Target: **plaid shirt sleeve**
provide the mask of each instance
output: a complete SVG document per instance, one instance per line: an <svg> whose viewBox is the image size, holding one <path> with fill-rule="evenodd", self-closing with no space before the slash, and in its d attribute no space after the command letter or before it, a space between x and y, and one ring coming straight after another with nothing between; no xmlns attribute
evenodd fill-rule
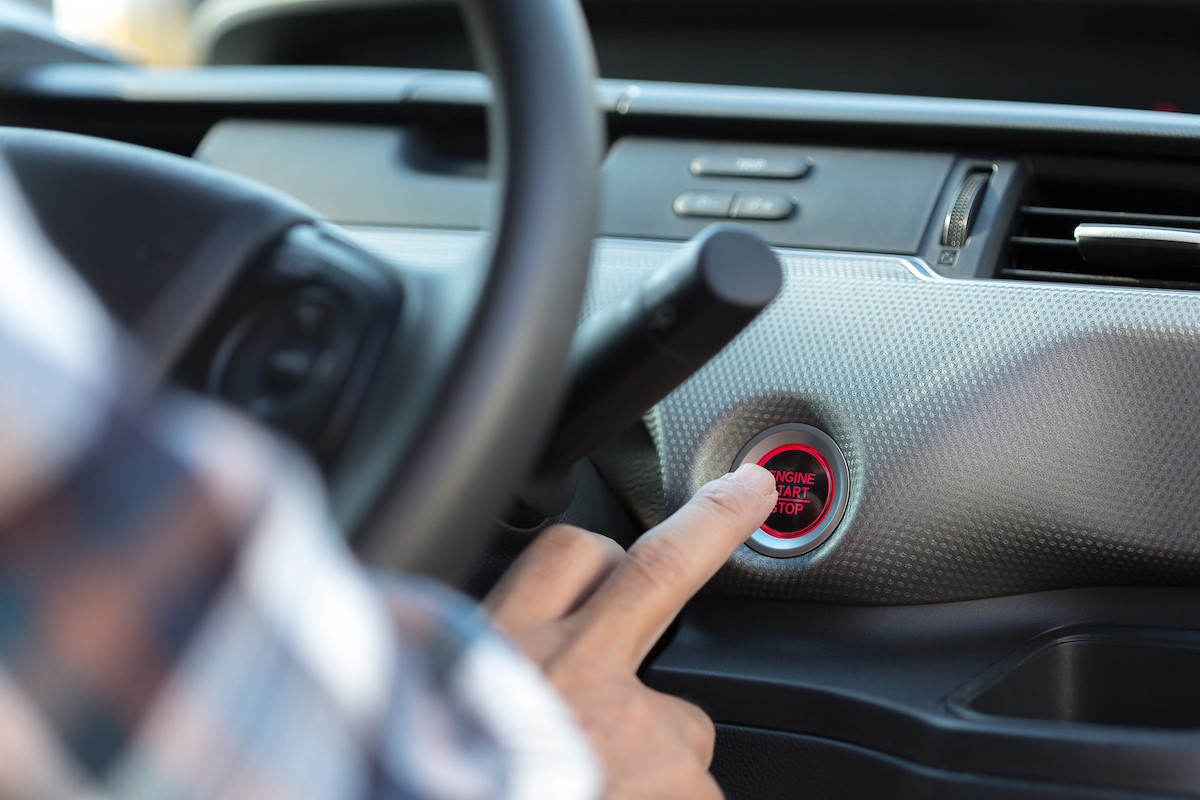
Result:
<svg viewBox="0 0 1200 800"><path fill-rule="evenodd" d="M508 647L473 604L415 579L372 582L348 554L329 518L320 483L301 459L241 418L195 399L145 392L135 358L83 289L28 235L34 228L0 184L0 254L6 281L0 291L0 797L265 798L583 798L596 796L601 781L593 756L567 711L533 666Z"/></svg>

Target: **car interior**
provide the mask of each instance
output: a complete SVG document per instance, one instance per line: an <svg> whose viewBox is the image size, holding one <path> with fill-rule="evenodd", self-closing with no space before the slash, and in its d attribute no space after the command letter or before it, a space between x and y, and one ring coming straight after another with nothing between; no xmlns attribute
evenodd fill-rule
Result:
<svg viewBox="0 0 1200 800"><path fill-rule="evenodd" d="M156 379L217 397L286 435L319 464L340 526L368 565L432 575L481 597L546 524L567 521L629 545L711 480L746 462L771 469L781 492L774 513L683 613L641 669L646 684L697 703L718 725L713 773L729 798L1200 798L1200 116L1200 3L1193 0L582 0L208 0L193 11L197 67L156 69L63 37L34 14L0 11L0 152L45 234L138 342Z"/></svg>

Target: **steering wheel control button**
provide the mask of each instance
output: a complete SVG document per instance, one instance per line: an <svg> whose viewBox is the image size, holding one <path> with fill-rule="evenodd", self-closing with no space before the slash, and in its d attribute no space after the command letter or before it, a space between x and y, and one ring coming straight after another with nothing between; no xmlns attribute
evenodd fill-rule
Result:
<svg viewBox="0 0 1200 800"><path fill-rule="evenodd" d="M267 286L278 288L294 288L314 283L320 282L323 274L323 265L320 255L302 247L289 247L285 245L277 254L263 274L264 282Z"/></svg>
<svg viewBox="0 0 1200 800"><path fill-rule="evenodd" d="M329 326L332 314L332 310L329 304L323 301L304 300L295 304L292 312L299 331L308 337L319 337Z"/></svg>
<svg viewBox="0 0 1200 800"><path fill-rule="evenodd" d="M809 533L819 525L829 510L829 500L836 482L826 460L816 448L803 444L788 444L775 449L760 460L759 465L771 472L775 479L779 500L772 514L763 526L763 530L772 536L784 539L799 538Z"/></svg>
<svg viewBox="0 0 1200 800"><path fill-rule="evenodd" d="M272 389L278 392L285 393L293 391L303 386L313 372L317 359L316 353L311 348L300 346L280 350L268 356L266 371L267 380Z"/></svg>
<svg viewBox="0 0 1200 800"><path fill-rule="evenodd" d="M345 306L349 303L334 288L311 286L269 300L252 310L245 319L223 343L213 364L209 380L211 392L244 408L260 418L302 439L316 431L334 404L360 334Z"/></svg>
<svg viewBox="0 0 1200 800"><path fill-rule="evenodd" d="M783 194L773 193L739 193L735 198L732 214L733 218L747 220L778 221L791 217L796 208L796 204L792 197Z"/></svg>
<svg viewBox="0 0 1200 800"><path fill-rule="evenodd" d="M773 155L767 156L750 154L722 153L700 155L693 159L690 165L690 171L697 176L794 180L804 177L810 170L812 163L802 155Z"/></svg>
<svg viewBox="0 0 1200 800"><path fill-rule="evenodd" d="M730 217L735 197L732 192L720 192L688 191L682 193L675 199L673 207L676 214L685 217L695 217L726 218Z"/></svg>
<svg viewBox="0 0 1200 800"><path fill-rule="evenodd" d="M849 495L849 470L844 455L834 440L820 429L804 424L787 424L774 427L758 434L742 449L733 465L734 470L747 462L758 464L774 474L779 495L775 508L763 525L746 543L759 553L774 557L794 557L810 552L824 543L839 525L847 508Z"/></svg>

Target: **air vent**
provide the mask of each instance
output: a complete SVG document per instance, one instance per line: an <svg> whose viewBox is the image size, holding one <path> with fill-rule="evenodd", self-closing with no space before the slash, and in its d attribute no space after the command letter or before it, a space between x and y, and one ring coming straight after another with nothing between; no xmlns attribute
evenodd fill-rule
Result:
<svg viewBox="0 0 1200 800"><path fill-rule="evenodd" d="M1020 209L1009 242L1009 261L996 275L1001 278L1157 288L1200 289L1200 248L1196 243L1200 230L1200 182L1195 190L1177 185L1157 187L1136 181L1105 182L1094 177L1112 174L1099 165L1088 175L1065 180L1036 179L1029 203Z"/></svg>

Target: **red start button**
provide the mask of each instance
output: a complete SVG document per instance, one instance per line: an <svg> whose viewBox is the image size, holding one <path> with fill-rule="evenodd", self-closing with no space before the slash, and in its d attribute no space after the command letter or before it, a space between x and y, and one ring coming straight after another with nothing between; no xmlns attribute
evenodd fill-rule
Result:
<svg viewBox="0 0 1200 800"><path fill-rule="evenodd" d="M775 508L762 527L763 531L779 539L796 539L806 535L818 527L829 512L835 487L833 474L825 457L815 448L805 444L795 443L781 446L770 452L757 462L775 476L779 497Z"/></svg>

